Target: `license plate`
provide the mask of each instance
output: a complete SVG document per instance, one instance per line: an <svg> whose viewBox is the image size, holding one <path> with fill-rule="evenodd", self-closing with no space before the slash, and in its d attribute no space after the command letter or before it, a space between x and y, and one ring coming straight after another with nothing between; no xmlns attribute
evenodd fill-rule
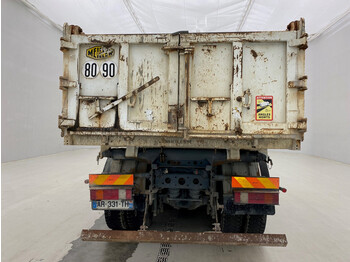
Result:
<svg viewBox="0 0 350 262"><path fill-rule="evenodd" d="M97 210L133 210L134 208L133 204L133 200L102 200L98 201L92 201L92 209Z"/></svg>

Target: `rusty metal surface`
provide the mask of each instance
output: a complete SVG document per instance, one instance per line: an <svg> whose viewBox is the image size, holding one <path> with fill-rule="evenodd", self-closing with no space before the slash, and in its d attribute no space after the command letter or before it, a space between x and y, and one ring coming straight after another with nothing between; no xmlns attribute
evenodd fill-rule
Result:
<svg viewBox="0 0 350 262"><path fill-rule="evenodd" d="M307 89L305 70L305 49L308 43L303 19L291 23L286 31L260 32L210 33L120 35L85 35L79 27L65 25L61 45L63 53L64 69L60 82L62 93L62 113L58 122L67 145L93 145L150 147L163 146L234 149L266 149L273 148L298 150L306 130L306 120L304 116L304 94ZM263 96L273 96L273 118L261 121L256 119L256 98ZM156 76L160 78L154 86L123 101L103 114L93 114L103 108L137 89ZM111 77L103 77L104 64L114 64L116 73ZM89 64L97 64L97 73L92 76L84 73ZM102 50L106 56L89 52L96 49Z"/></svg>
<svg viewBox="0 0 350 262"><path fill-rule="evenodd" d="M157 76L141 86L129 93L119 98L115 101L110 103L104 107L97 111L92 115L88 118L91 119L92 119L115 107L122 102L132 98L132 97L137 95L139 93L147 88L156 82L159 81L159 77Z"/></svg>
<svg viewBox="0 0 350 262"><path fill-rule="evenodd" d="M222 233L206 232L202 233L186 232L170 232L148 231L123 231L101 230L82 230L81 237L82 241L94 241L117 242L137 243L141 242L148 243L161 243L184 244L222 245L233 245L256 246L276 246L283 247L287 246L287 237L283 234L251 234L229 233Z"/></svg>
<svg viewBox="0 0 350 262"><path fill-rule="evenodd" d="M278 135L278 139L275 135L268 135L242 136L219 134L194 134L188 135L187 139L185 140L182 133L174 133L170 135L167 133L151 133L143 134L140 132L104 132L98 131L94 132L90 131L76 131L71 134L64 137L64 144L69 145L107 145L111 147L121 147L134 146L154 148L157 147L162 147L193 148L205 148L228 149L238 149L257 150L269 148L270 149L284 149L297 150L301 143L292 136L284 135Z"/></svg>

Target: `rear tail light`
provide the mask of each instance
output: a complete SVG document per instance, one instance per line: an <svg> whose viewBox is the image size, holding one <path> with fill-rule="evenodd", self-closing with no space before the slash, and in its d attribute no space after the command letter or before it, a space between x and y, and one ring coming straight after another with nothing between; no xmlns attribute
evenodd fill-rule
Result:
<svg viewBox="0 0 350 262"><path fill-rule="evenodd" d="M234 192L234 203L241 204L263 204L278 205L279 203L279 193L273 192L258 192L260 193L254 192Z"/></svg>
<svg viewBox="0 0 350 262"><path fill-rule="evenodd" d="M132 198L132 189L91 189L90 192L90 199L93 200L131 200Z"/></svg>

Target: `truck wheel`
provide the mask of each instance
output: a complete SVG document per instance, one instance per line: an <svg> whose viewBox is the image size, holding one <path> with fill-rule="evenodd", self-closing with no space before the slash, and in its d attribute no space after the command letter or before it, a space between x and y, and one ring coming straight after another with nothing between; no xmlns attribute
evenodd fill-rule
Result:
<svg viewBox="0 0 350 262"><path fill-rule="evenodd" d="M244 215L230 215L225 212L222 214L221 221L221 228L222 232L227 233L243 233L243 223Z"/></svg>
<svg viewBox="0 0 350 262"><path fill-rule="evenodd" d="M246 233L256 233L263 234L265 230L267 219L267 215L247 215L245 219L246 221ZM259 164L260 169L261 173L261 176L266 177L270 177L269 172L269 170L265 161L260 161Z"/></svg>
<svg viewBox="0 0 350 262"><path fill-rule="evenodd" d="M113 230L126 230L127 228L127 223L125 217L125 211L113 210L105 210L104 215L105 213L105 220L108 227Z"/></svg>
<svg viewBox="0 0 350 262"><path fill-rule="evenodd" d="M267 215L247 215L247 232L245 233L254 233L263 234L265 230L267 218Z"/></svg>
<svg viewBox="0 0 350 262"><path fill-rule="evenodd" d="M107 224L110 229L117 230L138 230L143 223L144 211L144 197L138 196L134 198L135 206L135 210L122 210L124 211L116 210L105 210L105 219ZM111 173L143 173L147 171L147 165L143 162L139 162L135 160L131 159L119 160L115 160L112 158L108 158L105 164L103 172L108 174ZM148 212L148 216L147 221L149 222L152 217L151 212ZM147 227L150 223L146 223Z"/></svg>
<svg viewBox="0 0 350 262"><path fill-rule="evenodd" d="M134 198L135 206L135 210L127 211L125 211L125 215L126 219L127 227L130 230L138 230L143 223L143 221L145 210L145 197L141 196L135 196ZM150 207L147 212L146 222L146 226L150 226L152 217L152 212Z"/></svg>
<svg viewBox="0 0 350 262"><path fill-rule="evenodd" d="M127 230L139 230L141 226L143 223L144 211L133 210L131 211L125 211L125 216L126 220ZM151 212L150 209L147 213L146 222L146 226L148 226L149 227L152 223L152 217L153 217Z"/></svg>
<svg viewBox="0 0 350 262"><path fill-rule="evenodd" d="M127 226L128 230L137 230L141 228L139 227L143 224L143 220L144 212L142 212L135 210L131 210L133 211L126 211L126 218Z"/></svg>

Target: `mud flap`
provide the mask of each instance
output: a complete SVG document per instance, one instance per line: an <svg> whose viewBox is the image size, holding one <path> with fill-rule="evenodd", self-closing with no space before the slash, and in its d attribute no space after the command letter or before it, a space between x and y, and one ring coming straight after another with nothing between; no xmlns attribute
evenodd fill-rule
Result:
<svg viewBox="0 0 350 262"><path fill-rule="evenodd" d="M130 231L114 230L116 231L108 230L82 230L81 237L82 241L96 241L113 242L136 243L161 243L184 244L193 244L216 245L229 245L252 246L276 246L283 247L287 246L287 239L285 234L252 234L230 233L226 233L204 232L200 233L188 232L173 232L151 231Z"/></svg>

